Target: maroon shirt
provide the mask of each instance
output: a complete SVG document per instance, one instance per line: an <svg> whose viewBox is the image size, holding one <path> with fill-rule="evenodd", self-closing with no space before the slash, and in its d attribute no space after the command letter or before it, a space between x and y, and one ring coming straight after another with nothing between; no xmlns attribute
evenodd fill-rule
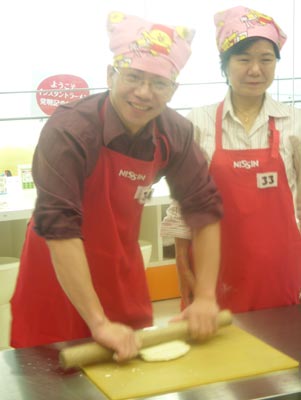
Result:
<svg viewBox="0 0 301 400"><path fill-rule="evenodd" d="M165 135L169 143L170 151L168 165L159 172L157 179L165 175L170 188L171 196L180 203L183 216L190 227L200 227L218 220L222 215L222 208L221 199L213 182L209 176L207 163L200 149L193 139L193 127L190 121L171 109L166 108L159 117L152 121L137 135L130 135L126 130L109 100L103 121L98 113L108 92L87 97L79 101L60 106L47 122L42 131L34 154L32 171L38 195L34 212L35 228L38 234L48 239L82 237L81 229L82 219L82 202L85 179L91 174L98 158L101 146L106 146L115 151L131 157L147 161L153 160L154 150L153 125L156 122L161 134ZM165 146L162 140L161 146L166 157Z"/></svg>

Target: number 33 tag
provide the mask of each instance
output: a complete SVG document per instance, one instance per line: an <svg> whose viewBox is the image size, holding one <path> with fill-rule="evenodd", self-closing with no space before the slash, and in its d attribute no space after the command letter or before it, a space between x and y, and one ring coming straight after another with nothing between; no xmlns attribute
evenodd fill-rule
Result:
<svg viewBox="0 0 301 400"><path fill-rule="evenodd" d="M277 187L278 185L278 173L276 172L267 172L263 173L257 173L257 187L261 189L263 189L273 187Z"/></svg>

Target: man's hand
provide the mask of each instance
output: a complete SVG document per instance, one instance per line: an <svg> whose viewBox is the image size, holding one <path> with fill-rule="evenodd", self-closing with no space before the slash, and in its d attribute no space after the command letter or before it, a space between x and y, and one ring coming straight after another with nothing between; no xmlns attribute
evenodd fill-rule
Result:
<svg viewBox="0 0 301 400"><path fill-rule="evenodd" d="M198 340L204 340L212 336L216 331L218 327L217 324L217 319L219 308L215 300L216 299L202 298L197 298L180 314L172 319L171 322L182 320L187 320L190 334L191 338Z"/></svg>
<svg viewBox="0 0 301 400"><path fill-rule="evenodd" d="M125 325L118 323L114 323L106 319L101 323L91 329L93 339L98 343L114 351L114 359L119 362L127 360L136 357L141 347L141 343L138 338L133 329Z"/></svg>

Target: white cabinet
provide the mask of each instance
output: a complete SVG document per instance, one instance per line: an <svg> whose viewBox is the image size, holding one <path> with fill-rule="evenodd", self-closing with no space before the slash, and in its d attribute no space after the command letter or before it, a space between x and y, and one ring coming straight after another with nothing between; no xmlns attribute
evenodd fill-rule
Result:
<svg viewBox="0 0 301 400"><path fill-rule="evenodd" d="M161 205L154 205L146 206L143 211L142 221L141 225L140 234L140 238L148 241L152 243L152 253L151 257L150 266L163 265L167 264L171 262L171 260L165 260L163 256L163 243L162 239L160 235L160 225L162 220L164 216L164 205L160 204Z"/></svg>
<svg viewBox="0 0 301 400"><path fill-rule="evenodd" d="M13 257L19 257L21 253L28 221L31 216L35 201L36 195L35 189L31 189L21 190L21 189L9 194L0 196L0 256Z"/></svg>
<svg viewBox="0 0 301 400"><path fill-rule="evenodd" d="M0 256L15 257L19 257L20 255L25 235L27 223L31 216L35 201L36 195L34 188L33 189L21 190L14 194L0 196ZM140 234L140 239L152 242L152 253L150 266L156 266L169 264L175 261L171 259L165 260L163 256L163 242L160 233L160 225L170 201L168 186L163 178L158 183L154 185L154 191L151 200L144 206Z"/></svg>
<svg viewBox="0 0 301 400"><path fill-rule="evenodd" d="M151 201L145 205L143 212L140 231L140 239L146 240L152 243L152 252L150 264L150 267L156 266L160 266L174 263L174 259L165 259L163 255L163 240L160 234L160 228L162 219L164 218L166 209L170 203L169 189L164 177L158 183L154 185L154 192Z"/></svg>

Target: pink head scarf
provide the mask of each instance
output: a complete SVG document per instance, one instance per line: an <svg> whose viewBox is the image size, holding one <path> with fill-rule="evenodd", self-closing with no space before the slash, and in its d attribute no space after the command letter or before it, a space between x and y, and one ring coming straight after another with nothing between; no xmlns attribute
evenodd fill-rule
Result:
<svg viewBox="0 0 301 400"><path fill-rule="evenodd" d="M110 48L114 55L114 67L124 68L128 67L137 69L162 76L166 78L174 81L182 68L183 68L190 56L191 52L190 44L194 36L194 30L190 30L183 26L173 27L150 22L135 16L127 15L117 11L109 13L107 21L107 26L110 42Z"/></svg>
<svg viewBox="0 0 301 400"><path fill-rule="evenodd" d="M275 43L280 51L286 40L287 36L275 22L272 18L266 15L249 8L242 6L237 6L217 13L214 17L214 21L216 26L216 36L217 46L220 53L224 52L240 41L250 37L260 37L268 39Z"/></svg>

